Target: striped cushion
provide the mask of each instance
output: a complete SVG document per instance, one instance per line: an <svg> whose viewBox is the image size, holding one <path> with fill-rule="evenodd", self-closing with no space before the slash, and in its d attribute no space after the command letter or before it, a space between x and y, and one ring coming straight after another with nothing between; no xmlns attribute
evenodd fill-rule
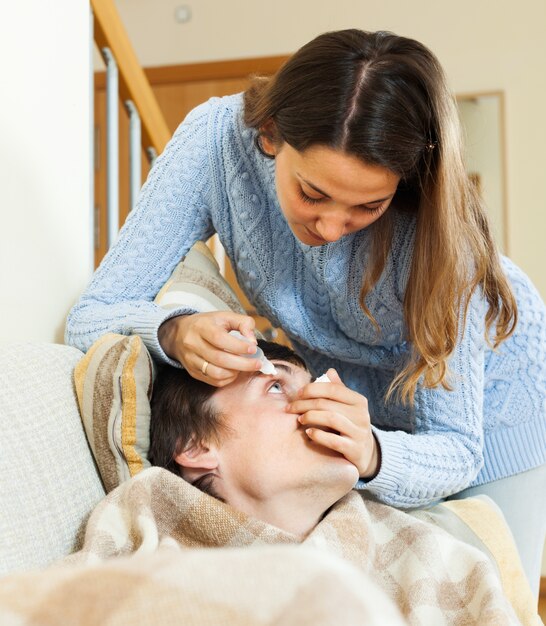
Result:
<svg viewBox="0 0 546 626"><path fill-rule="evenodd" d="M75 367L75 387L84 427L106 491L110 491L124 481L150 466L147 456L149 445L150 405L153 377L153 366L151 358L140 337L108 334L99 339Z"/></svg>
<svg viewBox="0 0 546 626"><path fill-rule="evenodd" d="M232 289L221 274L217 263L207 246L202 242L197 242L174 270L170 278L156 296L155 302L166 309L184 306L200 312L204 312L228 310L244 314L245 310Z"/></svg>
<svg viewBox="0 0 546 626"><path fill-rule="evenodd" d="M141 338L135 335L107 334L96 341L75 369L75 383L78 401L86 433L106 491L108 492L150 465L147 455L149 449L150 405L154 371L152 359ZM244 314L244 309L231 288L220 273L217 263L205 244L199 241L178 265L165 285L157 295L155 302L165 308L189 307L200 312L219 310L233 310Z"/></svg>

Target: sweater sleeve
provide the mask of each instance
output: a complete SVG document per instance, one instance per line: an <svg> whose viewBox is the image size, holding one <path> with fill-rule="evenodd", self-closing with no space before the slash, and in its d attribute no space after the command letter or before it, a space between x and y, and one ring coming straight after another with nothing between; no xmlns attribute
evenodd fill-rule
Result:
<svg viewBox="0 0 546 626"><path fill-rule="evenodd" d="M419 385L415 396L415 431L411 434L400 431L387 431L372 427L381 450L381 466L378 475L368 482L359 481L358 486L368 490L384 503L401 508L409 508L428 505L439 499L458 492L467 487L478 474L483 464L483 416L485 333L485 303L478 289L471 300L464 330L449 361L451 392L442 387L426 389Z"/></svg>
<svg viewBox="0 0 546 626"><path fill-rule="evenodd" d="M195 312L182 308L166 310L153 303L154 298L177 264L196 241L207 239L213 231L210 209L211 175L207 151L207 128L210 110L213 105L210 101L194 109L181 124L156 162L140 193L137 204L128 217L116 241L93 276L89 286L68 315L65 334L65 342L85 352L102 335L109 332L140 335L150 352L161 361L179 365L167 357L159 343L157 334L160 325L166 320L177 315Z"/></svg>

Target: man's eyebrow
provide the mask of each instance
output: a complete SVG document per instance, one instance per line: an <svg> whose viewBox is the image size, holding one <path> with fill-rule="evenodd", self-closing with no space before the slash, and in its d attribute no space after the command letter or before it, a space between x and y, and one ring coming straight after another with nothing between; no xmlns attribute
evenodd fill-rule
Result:
<svg viewBox="0 0 546 626"><path fill-rule="evenodd" d="M320 189L312 183L303 178L297 171L296 174L301 181L305 183L314 190L329 199L332 199L328 194ZM393 197L394 194L391 194L386 197L366 202L367 203L356 205L357 206L364 206L372 204L376 204L387 200Z"/></svg>
<svg viewBox="0 0 546 626"><path fill-rule="evenodd" d="M294 374L294 367L286 364L282 363L275 362L274 365L277 371L281 370L282 371L287 374L292 375ZM259 371L251 374L245 386L246 388L252 383L261 379L266 376L271 376L263 373Z"/></svg>
<svg viewBox="0 0 546 626"><path fill-rule="evenodd" d="M293 374L295 369L291 366L281 363L274 363L275 368L278 370L280 369L280 370L285 372L289 374Z"/></svg>

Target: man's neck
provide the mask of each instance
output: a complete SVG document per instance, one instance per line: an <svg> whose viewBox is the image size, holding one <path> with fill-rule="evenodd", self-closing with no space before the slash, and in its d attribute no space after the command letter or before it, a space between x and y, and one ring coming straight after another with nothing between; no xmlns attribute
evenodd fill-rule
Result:
<svg viewBox="0 0 546 626"><path fill-rule="evenodd" d="M253 517L290 533L303 540L315 527L323 517L325 513L338 498L327 498L323 490L320 494L314 493L301 494L301 492L285 494L276 498L269 498L265 500L258 500L237 496L227 499L231 506Z"/></svg>

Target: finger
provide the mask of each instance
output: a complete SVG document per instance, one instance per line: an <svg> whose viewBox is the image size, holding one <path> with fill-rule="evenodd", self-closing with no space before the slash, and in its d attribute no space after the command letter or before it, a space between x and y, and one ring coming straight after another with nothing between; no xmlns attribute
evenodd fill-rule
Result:
<svg viewBox="0 0 546 626"><path fill-rule="evenodd" d="M365 416L366 412L363 408L363 404L357 405L321 397L308 399L294 399L287 407L287 411L291 413L298 413L302 414L314 410L336 412L345 414L349 413L354 414L355 418L361 415Z"/></svg>
<svg viewBox="0 0 546 626"><path fill-rule="evenodd" d="M257 340L255 334L255 321L252 317L248 316L244 316L241 320L238 327L234 330L237 330L244 336L251 340L255 344L257 344Z"/></svg>
<svg viewBox="0 0 546 626"><path fill-rule="evenodd" d="M191 353L182 363L190 375L194 378L215 386L224 386L234 381L240 373L240 371L221 367L216 365L200 354Z"/></svg>
<svg viewBox="0 0 546 626"><path fill-rule="evenodd" d="M335 383L339 383L343 384L342 380L337 372L334 368L330 368L326 373L331 382Z"/></svg>
<svg viewBox="0 0 546 626"><path fill-rule="evenodd" d="M226 331L236 330L255 344L258 343L255 334L255 320L251 316L230 312L224 312L227 314L223 318L223 325Z"/></svg>
<svg viewBox="0 0 546 626"><path fill-rule="evenodd" d="M205 324L200 331L199 336L214 347L233 354L243 355L244 354L255 354L257 348L255 336L251 342L240 338L230 334L228 330L224 327L213 324Z"/></svg>
<svg viewBox="0 0 546 626"><path fill-rule="evenodd" d="M308 437L315 443L339 453L347 458L351 450L350 440L343 436L321 430L317 428L307 428L305 431Z"/></svg>
<svg viewBox="0 0 546 626"><path fill-rule="evenodd" d="M239 376L240 372L236 371L226 370L215 366L208 363L206 368L203 367L197 370L190 371L190 374L195 378L215 387L224 387L234 382ZM203 373L203 369L206 371Z"/></svg>
<svg viewBox="0 0 546 626"><path fill-rule="evenodd" d="M326 398L332 400L346 404L353 405L361 404L363 400L367 403L366 398L360 394L348 388L343 383L333 382L325 383L316 382L307 384L299 390L298 399Z"/></svg>
<svg viewBox="0 0 546 626"><path fill-rule="evenodd" d="M256 372L261 367L261 360L259 359L245 357L230 353L223 350L219 350L202 340L199 347L194 353L191 363L195 369L200 369L204 360L219 370L224 370L232 374L236 372Z"/></svg>
<svg viewBox="0 0 546 626"><path fill-rule="evenodd" d="M346 416L342 414L328 411L308 411L298 417L298 421L306 427L318 427L322 429L331 429L337 434L353 437L358 435L358 429L352 421Z"/></svg>

